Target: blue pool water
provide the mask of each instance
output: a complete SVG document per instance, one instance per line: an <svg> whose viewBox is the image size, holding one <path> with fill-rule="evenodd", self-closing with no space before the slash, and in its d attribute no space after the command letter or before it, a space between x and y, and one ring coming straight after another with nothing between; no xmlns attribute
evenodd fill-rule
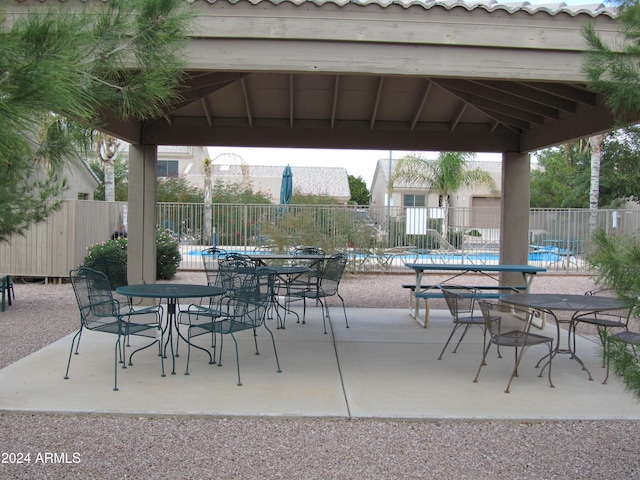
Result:
<svg viewBox="0 0 640 480"><path fill-rule="evenodd" d="M435 263L497 263L500 255L492 253L481 253L464 255L455 253L443 253L439 254L431 253L420 253L415 262ZM555 262L567 256L567 251L556 247L541 247L540 249L529 254L529 262ZM266 250L257 250L249 252L253 255L270 254L274 252ZM246 252L240 248L236 250L227 250L228 253L237 253L242 254ZM191 250L188 255L201 255L201 250ZM412 261L414 256L398 256L405 261ZM365 259L365 254L355 254L356 259Z"/></svg>

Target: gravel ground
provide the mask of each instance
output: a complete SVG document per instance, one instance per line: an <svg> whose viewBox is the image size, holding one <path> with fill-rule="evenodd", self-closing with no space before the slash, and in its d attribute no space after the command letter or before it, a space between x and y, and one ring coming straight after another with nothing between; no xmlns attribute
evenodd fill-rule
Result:
<svg viewBox="0 0 640 480"><path fill-rule="evenodd" d="M103 415L51 415L0 413L0 479L50 479L67 478L124 479L209 478L232 479L422 479L431 478L482 479L640 479L640 421L574 421L532 422L508 421L409 421L297 418L229 417L150 417ZM0 367L4 367L77 329L77 309L70 285L23 284L18 280L15 285L17 300L0 317ZM413 275L388 274L347 276L341 286L341 293L349 307L406 308L408 296L398 285L413 282ZM534 280L533 291L581 293L594 287L589 277L545 274ZM184 283L204 283L204 273L181 272L174 281ZM16 463L21 454L30 454L30 463ZM431 308L445 308L434 301ZM433 276L434 284L442 278Z"/></svg>

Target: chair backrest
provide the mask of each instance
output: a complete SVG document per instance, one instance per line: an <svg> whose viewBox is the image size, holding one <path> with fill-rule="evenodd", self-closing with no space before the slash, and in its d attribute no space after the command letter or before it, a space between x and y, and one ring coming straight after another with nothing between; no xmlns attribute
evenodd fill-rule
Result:
<svg viewBox="0 0 640 480"><path fill-rule="evenodd" d="M325 296L330 296L336 294L347 262L347 256L342 253L331 255L326 262L322 271L319 277L320 279L320 283L319 287Z"/></svg>
<svg viewBox="0 0 640 480"><path fill-rule="evenodd" d="M585 316L590 316L605 322L609 321L618 323L622 325L628 325L634 307L630 304L629 307L625 308L594 313L588 313L576 316L577 320ZM585 295L604 296L614 298L619 298L616 292L611 289L604 288L589 291L585 293Z"/></svg>
<svg viewBox="0 0 640 480"><path fill-rule="evenodd" d="M272 298L276 275L273 271L266 268L259 268L243 276L241 285L235 291L232 301L234 305L232 321L237 324L243 324L247 328L254 328L260 326L264 323L269 304Z"/></svg>
<svg viewBox="0 0 640 480"><path fill-rule="evenodd" d="M220 258L218 264L218 285L225 289L227 297L234 297L244 284L246 277L253 275L256 271L258 265L245 255L232 253Z"/></svg>
<svg viewBox="0 0 640 480"><path fill-rule="evenodd" d="M325 256L325 251L319 247L311 246L297 246L293 252L293 256L312 255ZM323 262L318 260L302 259L294 259L291 263L298 266L307 266L311 268L314 272L320 272L323 268Z"/></svg>
<svg viewBox="0 0 640 480"><path fill-rule="evenodd" d="M523 309L500 302L490 302L486 300L479 300L478 303L482 312L487 330L490 334L492 339L499 337L507 338L508 337L525 339L525 344L534 316L539 316L539 311Z"/></svg>
<svg viewBox="0 0 640 480"><path fill-rule="evenodd" d="M85 327L90 329L94 327L96 323L104 323L104 318L116 316L119 310L118 303L114 300L108 278L104 273L87 267L81 267L70 272L70 278L80 311L81 319Z"/></svg>
<svg viewBox="0 0 640 480"><path fill-rule="evenodd" d="M442 292L448 307L452 316L456 319L461 315L472 315L475 307L475 303L477 295L477 290L465 286L450 284L440 284L439 287Z"/></svg>
<svg viewBox="0 0 640 480"><path fill-rule="evenodd" d="M201 253L208 286L219 286L219 279L218 270L216 267L216 263L221 258L227 255L227 253L224 249L220 249L216 247L211 247L202 251Z"/></svg>
<svg viewBox="0 0 640 480"><path fill-rule="evenodd" d="M82 266L90 268L104 273L107 277L111 288L114 290L119 287L124 285L128 285L127 272L127 266L126 261L120 261L112 256L107 256L103 255L87 259Z"/></svg>

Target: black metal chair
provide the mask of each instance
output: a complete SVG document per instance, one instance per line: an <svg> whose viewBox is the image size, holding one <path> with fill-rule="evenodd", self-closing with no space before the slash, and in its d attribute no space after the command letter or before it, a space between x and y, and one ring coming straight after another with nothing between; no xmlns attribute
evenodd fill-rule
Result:
<svg viewBox="0 0 640 480"><path fill-rule="evenodd" d="M329 310L325 300L327 297L336 296L341 300L347 329L349 327L344 300L338 291L340 282L346 266L347 260L347 256L342 253L338 253L331 256L326 260L324 266L320 272L310 274L307 288L290 294L291 297L298 297L303 299L303 315L302 324L306 323L306 299L312 299L317 300L320 304L322 310L324 333L327 334L326 323L326 317L329 317Z"/></svg>
<svg viewBox="0 0 640 480"><path fill-rule="evenodd" d="M129 357L129 363L131 367L133 355L137 352L159 343L159 354L161 361L162 376L165 376L163 358L161 354L163 334L162 325L162 307L158 305L152 307L136 310L121 308L119 302L113 298L112 291L107 276L102 272L85 267L70 271L70 278L79 308L81 325L77 333L73 337L66 371L64 379L68 379L71 360L73 353L77 354L82 334L85 329L117 335L115 346L115 359L114 390L118 390L117 380L118 362L123 363L122 368L126 368L126 344L121 341L121 337L140 336L154 338L153 342L132 352Z"/></svg>
<svg viewBox="0 0 640 480"><path fill-rule="evenodd" d="M220 279L218 266L220 259L225 257L227 254L226 250L215 247L211 247L201 251L201 256L208 286L220 286ZM179 304L177 318L178 324L190 325L192 318L187 314L191 311L197 310L199 307L210 309L214 308L215 302L220 301L211 297L207 299L206 305L203 305L202 298L199 303L192 302L189 304ZM176 351L175 356L179 356L180 340L182 336L178 335L176 343ZM212 349L215 345L215 336L212 335ZM213 359L210 354L211 360L213 364Z"/></svg>
<svg viewBox="0 0 640 480"><path fill-rule="evenodd" d="M609 343L606 341L611 329L619 329L623 331L628 330L628 326L631 315L632 305L622 310L612 310L600 312L589 312L580 314L573 317L570 326L573 337L573 351L576 352L576 330L579 324L587 324L595 326L603 348L603 357L602 366L604 369ZM601 295L611 297L616 297L615 292L609 289L598 289L586 292L585 295Z"/></svg>
<svg viewBox="0 0 640 480"><path fill-rule="evenodd" d="M271 336L277 367L277 372L281 373L275 341L273 334L265 322L267 309L272 298L275 278L275 274L266 268L259 268L249 272L244 272L234 282L241 278L242 283L238 286L227 299L224 305L227 311L222 313L219 309L208 312L202 308L192 314L198 316L198 322L194 322L188 329L188 338L189 350L186 373L189 373L190 355L193 338L201 335L210 333L231 336L235 344L238 386L242 385L241 381L238 343L235 334L245 330L253 330L256 355L259 355L256 330L263 325ZM218 356L218 366L222 366L222 355L223 341L221 341ZM203 322L202 319L209 317L208 321Z"/></svg>
<svg viewBox="0 0 640 480"><path fill-rule="evenodd" d="M12 300L15 300L15 294L13 282L11 275L3 275L0 279L0 287L2 296L1 305L1 311L5 312L5 306L7 302L10 307L12 304Z"/></svg>
<svg viewBox="0 0 640 480"><path fill-rule="evenodd" d="M610 368L611 357L615 355L611 354L613 345L620 347L619 353L616 352L615 358L623 364L625 368L630 360L634 362L638 362L639 358L636 347L640 347L640 333L626 329L611 335L605 335L605 343L608 344L606 351L606 375L603 384L606 384L608 380ZM629 352L627 346L631 346L632 352Z"/></svg>
<svg viewBox="0 0 640 480"><path fill-rule="evenodd" d="M207 280L207 284L210 286L218 286L218 270L216 267L219 262L219 259L225 257L227 254L226 250L215 247L211 247L204 250L201 253L204 268Z"/></svg>
<svg viewBox="0 0 640 480"><path fill-rule="evenodd" d="M316 275L322 272L324 264L325 251L319 247L311 246L297 246L292 253L293 257L287 264L297 267L308 267L309 271L288 278L287 282L276 282L275 294L284 298L284 313L282 317L278 314L280 321L280 329L285 327L287 313L290 312L296 315L298 324L300 319L297 313L290 308L291 301L302 300L301 292L309 290L311 287L310 279L312 275ZM309 255L316 255L319 259L297 258Z"/></svg>
<svg viewBox="0 0 640 480"><path fill-rule="evenodd" d="M549 349L548 379L550 387L554 387L551 378L551 364L554 338L529 332L531 328L533 317L540 314L536 311L522 309L503 303L494 303L479 299L478 303L481 309L490 338L489 342L484 350L481 362L473 382L477 383L479 374L486 361L487 354L492 344L504 347L513 347L515 351L515 363L505 393L509 393L511 383L514 377L518 375L518 368L525 352L530 346L547 344ZM538 376L542 377L543 369Z"/></svg>
<svg viewBox="0 0 640 480"><path fill-rule="evenodd" d="M486 346L486 327L484 317L481 312L474 314L474 310L478 293L479 290L459 285L449 284L440 284L438 286L442 292L450 312L453 318L453 328L437 360L441 360L446 349L458 328L464 326L463 331L452 353L457 353L458 347L466 335L470 327L475 325L481 328L483 332L483 353Z"/></svg>

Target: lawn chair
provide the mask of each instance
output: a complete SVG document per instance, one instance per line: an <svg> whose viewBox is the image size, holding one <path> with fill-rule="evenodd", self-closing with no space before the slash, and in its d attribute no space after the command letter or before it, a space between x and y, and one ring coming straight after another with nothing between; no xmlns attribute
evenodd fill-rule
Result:
<svg viewBox="0 0 640 480"><path fill-rule="evenodd" d="M319 302L322 309L324 333L327 334L326 323L326 317L329 317L329 310L325 299L336 294L342 303L345 318L346 328L349 328L344 300L338 292L339 285L347 263L347 255L340 253L331 256L326 262L324 267L321 272L309 275L308 287L298 292L292 292L291 297L299 297L303 299L303 317L302 324L306 323L306 299L314 299Z"/></svg>
<svg viewBox="0 0 640 480"><path fill-rule="evenodd" d="M478 301L484 318L487 331L490 335L490 340L483 352L483 357L473 382L477 383L479 374L486 361L487 354L492 344L504 347L513 347L515 351L515 363L505 393L509 393L511 383L514 377L518 375L518 368L525 352L530 346L546 344L549 349L548 378L550 387L554 387L551 378L551 364L553 348L553 338L546 336L530 333L532 320L538 311L526 310L503 303L493 303L483 300ZM538 376L542 377L542 370Z"/></svg>
<svg viewBox="0 0 640 480"><path fill-rule="evenodd" d="M202 309L195 313L198 317L198 323L194 322L188 329L188 337L189 353L187 359L187 375L189 371L190 355L193 338L205 334L219 334L223 337L230 334L235 344L238 386L242 385L240 373L240 367L238 343L235 334L245 330L253 330L256 355L259 354L256 331L260 326L264 326L271 336L277 367L277 372L281 373L275 341L273 334L265 322L267 309L273 294L275 274L266 268L261 268L242 275L242 284L235 289L232 296L228 297L225 306L228 310L225 314L216 309L209 312ZM222 366L222 354L223 342L221 341L218 357L218 366ZM209 321L201 321L208 317Z"/></svg>
<svg viewBox="0 0 640 480"><path fill-rule="evenodd" d="M102 272L85 267L70 271L70 278L79 308L81 325L77 333L73 337L66 371L64 379L68 379L71 360L74 350L77 356L82 333L85 329L117 335L115 346L115 356L114 391L118 390L117 378L118 362L123 363L122 368L126 368L126 344L120 340L123 336L128 339L131 335L148 337L155 339L150 344L136 350L129 355L129 363L131 367L133 355L139 351L147 348L158 342L161 361L162 376L165 376L162 349L163 330L162 325L162 307L158 305L138 310L121 309L119 302L113 298L112 291L107 276Z"/></svg>
<svg viewBox="0 0 640 480"><path fill-rule="evenodd" d="M450 312L453 318L453 328L437 360L441 360L446 349L458 328L464 325L464 329L452 353L456 353L459 345L466 335L470 327L475 325L481 328L483 332L483 353L486 346L486 327L484 317L481 312L474 314L474 310L477 296L479 292L475 289L463 286L450 284L440 284L438 286L442 292Z"/></svg>
<svg viewBox="0 0 640 480"><path fill-rule="evenodd" d="M573 337L573 351L576 352L576 330L579 324L589 324L597 327L597 332L603 347L603 355L602 366L604 369L609 344L607 337L611 329L618 329L622 331L627 331L632 309L632 304L628 307L621 310L610 310L599 312L589 312L577 315L572 319L571 326ZM609 289L598 289L586 292L585 295L599 295L603 296L616 297L615 292Z"/></svg>

